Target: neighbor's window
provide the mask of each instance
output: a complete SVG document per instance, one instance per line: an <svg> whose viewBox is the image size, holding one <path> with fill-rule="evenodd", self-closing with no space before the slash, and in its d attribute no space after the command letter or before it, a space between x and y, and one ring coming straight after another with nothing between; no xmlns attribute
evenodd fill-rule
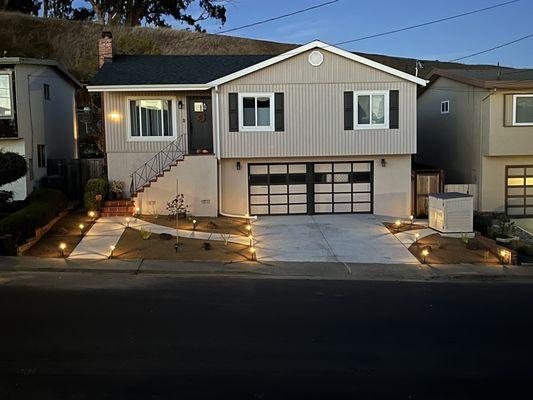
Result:
<svg viewBox="0 0 533 400"><path fill-rule="evenodd" d="M48 84L44 84L43 87L44 99L46 100L50 100L50 85Z"/></svg>
<svg viewBox="0 0 533 400"><path fill-rule="evenodd" d="M355 99L355 126L358 128L368 129L369 128L388 128L389 122L388 120L389 100L388 92L355 92L354 101Z"/></svg>
<svg viewBox="0 0 533 400"><path fill-rule="evenodd" d="M274 93L267 93L265 94L240 94L239 107L241 125L240 130L259 130L263 131L274 130L273 124L274 118Z"/></svg>
<svg viewBox="0 0 533 400"><path fill-rule="evenodd" d="M533 125L533 94L526 94L522 95L513 95L513 125Z"/></svg>
<svg viewBox="0 0 533 400"><path fill-rule="evenodd" d="M46 156L45 145L37 145L38 165L39 169L40 168L46 167Z"/></svg>
<svg viewBox="0 0 533 400"><path fill-rule="evenodd" d="M441 114L448 114L449 112L449 100L446 100L441 102Z"/></svg>
<svg viewBox="0 0 533 400"><path fill-rule="evenodd" d="M11 75L5 74L0 74L0 118L12 118L13 116L12 94L11 85Z"/></svg>
<svg viewBox="0 0 533 400"><path fill-rule="evenodd" d="M172 100L149 99L144 100L130 100L130 136L133 138L140 138L144 137L155 138L159 137L164 138L173 136L172 117Z"/></svg>

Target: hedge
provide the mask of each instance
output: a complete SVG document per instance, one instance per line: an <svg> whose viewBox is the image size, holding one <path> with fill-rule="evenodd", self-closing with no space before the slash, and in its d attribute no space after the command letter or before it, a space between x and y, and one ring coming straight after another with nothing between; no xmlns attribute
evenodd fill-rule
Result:
<svg viewBox="0 0 533 400"><path fill-rule="evenodd" d="M101 178L94 178L87 181L85 188L84 198L85 208L89 211L98 211L98 203L95 198L98 194L102 195L102 201L107 199L108 193L108 180Z"/></svg>
<svg viewBox="0 0 533 400"><path fill-rule="evenodd" d="M30 238L34 236L36 229L44 226L61 212L67 205L67 197L60 191L52 189L44 189L33 192L24 202L24 206L20 209L0 221L0 234L13 234L15 243L21 244Z"/></svg>

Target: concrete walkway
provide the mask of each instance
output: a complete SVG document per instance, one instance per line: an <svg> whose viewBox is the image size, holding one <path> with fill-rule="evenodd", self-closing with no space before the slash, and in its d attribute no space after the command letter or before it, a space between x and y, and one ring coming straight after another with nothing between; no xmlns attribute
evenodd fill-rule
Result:
<svg viewBox="0 0 533 400"><path fill-rule="evenodd" d="M76 248L72 252L68 258L71 259L105 259L109 258L111 251L110 246L116 246L127 226L126 217L103 217L98 219L91 229L87 232ZM166 233L176 237L176 229L151 223L138 218L131 218L129 225L130 228L138 230L148 230L155 234ZM224 236L219 233L204 232L180 229L178 232L179 237L203 240L224 241ZM228 242L246 245L249 245L249 239L243 236L231 235L227 238Z"/></svg>
<svg viewBox="0 0 533 400"><path fill-rule="evenodd" d="M253 233L257 240L256 244L258 260L265 262L275 261L292 262L332 262L386 264L418 264L418 261L408 250L374 215L362 214L340 214L335 215L316 215L312 216L302 215L261 217L253 225Z"/></svg>

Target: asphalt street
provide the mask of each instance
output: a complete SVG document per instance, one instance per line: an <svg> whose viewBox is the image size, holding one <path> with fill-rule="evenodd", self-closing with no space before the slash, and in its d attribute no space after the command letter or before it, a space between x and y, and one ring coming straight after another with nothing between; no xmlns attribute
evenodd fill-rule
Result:
<svg viewBox="0 0 533 400"><path fill-rule="evenodd" d="M0 273L0 399L132 399L247 398L252 399L371 398L418 399L528 398L533 388L533 321L533 285L528 283L359 282L355 281L197 277L87 273L14 273Z"/></svg>

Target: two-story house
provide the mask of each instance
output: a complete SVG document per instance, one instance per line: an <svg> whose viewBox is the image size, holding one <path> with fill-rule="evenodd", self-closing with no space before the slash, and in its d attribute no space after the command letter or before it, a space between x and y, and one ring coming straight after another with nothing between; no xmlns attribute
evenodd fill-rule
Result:
<svg viewBox="0 0 533 400"><path fill-rule="evenodd" d="M460 184L477 184L478 210L492 212L504 212L513 217L524 216L533 216L533 70L520 70L496 67L483 70L465 67L460 69L446 70L433 70L428 76L429 84L420 90L418 101L418 129L419 137L417 161L443 169L447 183Z"/></svg>
<svg viewBox="0 0 533 400"><path fill-rule="evenodd" d="M75 104L75 91L83 86L60 64L52 60L22 58L16 57L2 57L0 61L0 148L23 155L28 163L28 172L26 176L0 189L14 191L14 200L22 200L40 185L40 179L47 174L47 158L71 159L77 157L77 142Z"/></svg>
<svg viewBox="0 0 533 400"><path fill-rule="evenodd" d="M404 217L410 214L411 159L416 150L416 94L418 85L424 85L427 81L319 41L315 41L277 56L246 55L146 56L113 55L112 35L105 33L99 44L101 67L87 89L102 94L109 179L125 182L130 188L130 194L143 213L165 213L166 204L178 193L183 193L192 214L210 216L219 214L254 215L335 213L371 213Z"/></svg>

